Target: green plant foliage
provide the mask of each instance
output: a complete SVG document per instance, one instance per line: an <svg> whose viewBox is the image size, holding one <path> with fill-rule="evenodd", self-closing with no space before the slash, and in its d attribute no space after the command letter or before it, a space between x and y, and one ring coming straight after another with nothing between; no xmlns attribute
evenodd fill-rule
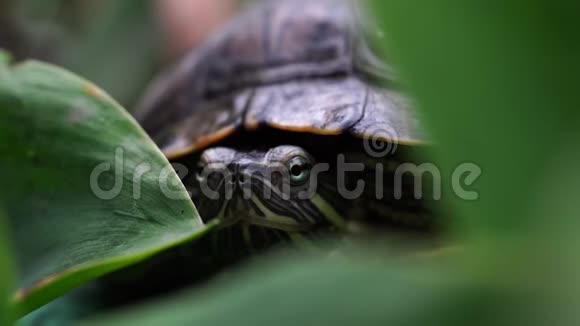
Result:
<svg viewBox="0 0 580 326"><path fill-rule="evenodd" d="M530 305L525 312L538 324L577 324L580 317L571 302L578 302L579 265L571 253L579 248L578 236L580 208L572 198L580 198L580 181L576 170L580 162L578 151L580 143L580 100L576 89L580 82L580 46L577 39L579 3L564 0L546 1L470 1L448 0L418 4L403 0L377 1L373 7L386 33L386 49L395 61L424 114L426 123L439 145L434 152L445 169L453 169L459 162L470 161L481 167L483 174L476 185L480 195L478 200L469 202L450 196L447 208L455 213L456 233L478 251L467 257L474 272L505 283L527 288L536 297L545 300L544 305Z"/></svg>
<svg viewBox="0 0 580 326"><path fill-rule="evenodd" d="M150 1L134 0L116 1L94 1L99 4L99 14L94 16L90 10L85 18L84 31L75 38L70 38L65 45L62 61L64 66L101 86L117 100L126 105L131 105L149 81L160 63L161 52L154 17L151 11L152 5Z"/></svg>
<svg viewBox="0 0 580 326"><path fill-rule="evenodd" d="M1 45L7 46L21 58L33 58L52 62L83 76L97 84L129 109L161 62L161 43L157 35L157 25L154 18L152 1L132 0L121 1L109 0L42 0L2 0L0 16L6 16L18 29L18 34L12 36L11 40L17 39L18 43L9 42Z"/></svg>
<svg viewBox="0 0 580 326"><path fill-rule="evenodd" d="M13 316L10 305L10 297L13 291L12 282L13 278L12 261L10 253L8 249L9 247L6 235L5 220L4 214L0 211L0 325L8 325L12 322L11 317ZM1 57L0 61L2 61Z"/></svg>
<svg viewBox="0 0 580 326"><path fill-rule="evenodd" d="M480 200L469 202L456 200L452 202L460 217L455 222L465 227L459 231L475 234L493 241L501 234L522 234L535 227L544 228L547 216L534 215L537 197L546 190L541 187L542 179L552 173L553 161L561 152L577 148L580 99L576 90L580 77L580 65L576 59L580 51L580 46L576 39L578 3L567 1L475 1L448 0L418 4L403 0L376 1L373 6L385 31L387 51L396 62L425 115L425 121L439 145L437 154L442 164L449 169L464 161L474 162L482 168L484 174L476 185L480 194Z"/></svg>
<svg viewBox="0 0 580 326"><path fill-rule="evenodd" d="M0 201L6 210L10 222L20 274L20 289L15 298L20 314L29 312L70 289L96 277L142 260L162 250L195 238L206 230L184 187L164 156L128 114L96 86L68 72L52 66L31 61L11 68L4 59L0 66L0 178Z"/></svg>
<svg viewBox="0 0 580 326"><path fill-rule="evenodd" d="M396 261L388 263L379 259L380 255L359 252L357 257L293 257L279 256L266 263L255 264L246 270L238 272L235 281L222 282L208 289L179 296L161 303L152 303L127 312L92 320L86 325L233 325L313 325L453 325L459 321L458 325L489 325L491 321L497 322L499 318L489 312L502 313L506 326L511 322L518 324L527 320L516 313L511 317L507 312L518 312L525 301L524 293L489 282L468 278L465 270L455 265L444 265L431 260ZM473 314L478 314L480 319L472 320Z"/></svg>

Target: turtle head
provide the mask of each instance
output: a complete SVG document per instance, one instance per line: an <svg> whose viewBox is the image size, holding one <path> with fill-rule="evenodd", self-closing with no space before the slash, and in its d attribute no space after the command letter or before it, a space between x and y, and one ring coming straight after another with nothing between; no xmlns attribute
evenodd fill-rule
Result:
<svg viewBox="0 0 580 326"><path fill-rule="evenodd" d="M224 226L240 223L291 232L306 231L328 221L319 207L320 198L317 193L318 183L318 175L324 170L305 149L296 146L285 145L259 150L243 150L221 147L207 149L200 155L192 195L195 203L204 219L208 220L219 218Z"/></svg>

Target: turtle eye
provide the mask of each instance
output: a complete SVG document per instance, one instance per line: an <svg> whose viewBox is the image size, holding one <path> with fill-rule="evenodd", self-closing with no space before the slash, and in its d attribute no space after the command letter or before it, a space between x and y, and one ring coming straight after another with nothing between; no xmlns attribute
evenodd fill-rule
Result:
<svg viewBox="0 0 580 326"><path fill-rule="evenodd" d="M289 173L290 181L292 185L302 185L309 181L311 166L311 162L306 158L302 156L296 156L289 160L287 165Z"/></svg>

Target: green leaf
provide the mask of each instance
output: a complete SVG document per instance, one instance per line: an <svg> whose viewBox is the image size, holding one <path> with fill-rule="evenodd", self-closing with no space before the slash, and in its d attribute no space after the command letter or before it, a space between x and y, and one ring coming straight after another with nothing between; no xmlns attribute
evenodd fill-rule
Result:
<svg viewBox="0 0 580 326"><path fill-rule="evenodd" d="M386 35L387 52L398 62L401 73L424 113L426 122L439 145L436 152L444 169L452 170L460 163L468 161L477 164L484 173L473 187L480 195L477 201L465 201L452 194L448 198L459 218L455 221L462 231L504 246L496 241L499 236L521 235L535 228L544 228L547 216L540 217L533 213L537 198L546 191L541 185L543 176L551 173L552 161L561 149L559 144L566 144L569 151L579 147L577 127L580 116L580 98L577 94L577 88L580 83L579 45L576 32L579 27L577 13L580 9L578 3L564 0L550 1L472 1L450 0L423 3L419 6L415 3L403 0L376 1L372 4ZM553 218L549 223L558 224Z"/></svg>
<svg viewBox="0 0 580 326"><path fill-rule="evenodd" d="M464 201L451 193L447 198L449 211L454 213L457 234L478 250L468 257L476 273L533 291L535 297L544 299L549 303L528 306L529 316L535 316L541 311L551 311L550 321L531 317L535 324L578 324L578 311L572 302L577 302L580 284L577 254L579 246L578 237L580 207L573 198L580 198L580 180L578 174L580 139L580 99L577 88L580 83L580 44L577 40L579 3L565 0L549 1L473 1L447 0L417 4L404 0L375 1L373 10L383 26L388 53L399 63L398 68L426 117L426 123L439 146L434 150L442 167L450 171L464 161L476 163L484 173L474 187L479 193L479 200Z"/></svg>
<svg viewBox="0 0 580 326"><path fill-rule="evenodd" d="M165 249L195 238L207 230L204 226L184 187L166 159L128 113L94 85L68 72L52 66L35 62L14 66L0 65L0 140L0 179L2 183L0 201L6 209L11 225L20 273L20 290L14 298L21 314L27 313L79 285L104 274L141 261Z"/></svg>
<svg viewBox="0 0 580 326"><path fill-rule="evenodd" d="M527 318L516 313L522 308L523 293L489 282L467 278L465 271L457 266L419 260L404 263L400 261L388 263L374 255L360 254L355 257L320 257L276 259L272 262L256 264L246 270L236 272L235 281L224 281L205 290L185 294L160 302L143 305L133 310L93 319L87 325L135 326L162 325L235 325L239 326L270 325L332 325L337 326L356 325L377 326L394 325L500 325L499 321L509 320L517 324ZM473 318L473 313L478 313L478 319Z"/></svg>
<svg viewBox="0 0 580 326"><path fill-rule="evenodd" d="M9 325L12 321L13 313L11 310L10 301L10 297L13 290L13 266L11 256L9 250L9 243L6 234L5 224L6 220L2 211L0 209L0 325ZM0 51L0 57L2 54Z"/></svg>

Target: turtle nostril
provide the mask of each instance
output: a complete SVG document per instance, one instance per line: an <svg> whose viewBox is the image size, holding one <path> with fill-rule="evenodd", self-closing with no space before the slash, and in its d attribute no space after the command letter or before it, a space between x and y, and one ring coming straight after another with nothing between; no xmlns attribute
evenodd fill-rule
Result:
<svg viewBox="0 0 580 326"><path fill-rule="evenodd" d="M227 168L230 172L235 173L237 173L239 169L239 163L229 163L228 165L227 163Z"/></svg>
<svg viewBox="0 0 580 326"><path fill-rule="evenodd" d="M239 178L239 183L244 184L248 182L248 177L242 174L240 176L239 174L238 180Z"/></svg>

